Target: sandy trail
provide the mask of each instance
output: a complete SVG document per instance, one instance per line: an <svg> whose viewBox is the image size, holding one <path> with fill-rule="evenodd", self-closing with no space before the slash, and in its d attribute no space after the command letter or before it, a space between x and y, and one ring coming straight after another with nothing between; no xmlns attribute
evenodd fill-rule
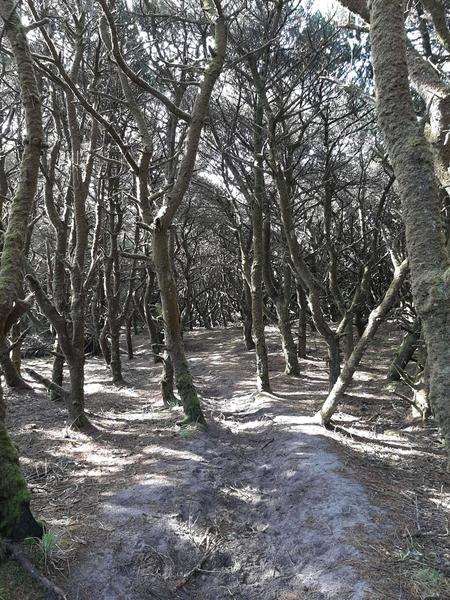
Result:
<svg viewBox="0 0 450 600"><path fill-rule="evenodd" d="M69 597L81 600L123 600L166 599L217 600L229 598L275 600L361 599L373 596L358 566L365 541L380 536L380 513L369 502L364 490L336 454L325 432L302 417L296 392L314 395L314 388L301 377L283 384L288 378L274 379L274 388L280 387L283 395L253 394L252 353L242 354L238 330L199 332L187 341L192 364L208 409L210 426L207 433L188 430L174 437L170 443L159 444L151 429L141 455L147 457L145 466L128 487L102 497L95 518L99 525L81 562L73 567L69 586ZM139 364L145 366L148 356L144 349L129 373ZM323 383L319 374L309 378L320 387Z"/></svg>

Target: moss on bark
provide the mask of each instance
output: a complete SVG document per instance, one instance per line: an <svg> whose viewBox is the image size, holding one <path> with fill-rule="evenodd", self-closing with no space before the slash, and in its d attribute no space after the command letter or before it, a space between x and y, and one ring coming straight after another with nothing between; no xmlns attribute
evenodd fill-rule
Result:
<svg viewBox="0 0 450 600"><path fill-rule="evenodd" d="M0 535L8 538L20 520L24 504L28 503L30 499L30 493L28 489L24 478L20 470L17 451L8 435L2 422L0 420Z"/></svg>
<svg viewBox="0 0 450 600"><path fill-rule="evenodd" d="M184 425L194 422L205 425L206 421L202 412L198 394L193 382L192 376L189 370L180 374L176 378L176 383L186 417L182 421L177 424Z"/></svg>

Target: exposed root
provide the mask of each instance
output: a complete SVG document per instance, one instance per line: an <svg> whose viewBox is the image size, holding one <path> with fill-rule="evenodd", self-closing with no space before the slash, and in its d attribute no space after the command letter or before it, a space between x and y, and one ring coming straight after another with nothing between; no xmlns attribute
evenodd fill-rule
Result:
<svg viewBox="0 0 450 600"><path fill-rule="evenodd" d="M54 584L46 577L37 570L37 569L26 556L22 553L17 545L11 542L5 542L5 546L9 557L18 562L26 572L30 574L35 580L39 582L42 587L50 592L59 600L67 600L67 596L63 590Z"/></svg>

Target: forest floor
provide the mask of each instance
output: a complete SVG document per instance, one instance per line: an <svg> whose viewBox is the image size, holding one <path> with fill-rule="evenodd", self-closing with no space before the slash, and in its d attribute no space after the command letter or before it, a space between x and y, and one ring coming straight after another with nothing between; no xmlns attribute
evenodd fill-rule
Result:
<svg viewBox="0 0 450 600"><path fill-rule="evenodd" d="M277 335L270 327L268 335L273 394L254 394L254 354L244 350L238 328L201 330L186 335L186 346L208 420L208 430L177 427L181 409L164 410L159 393L160 365L153 365L145 335L135 338L135 360L124 362L125 387L113 387L101 358L89 358L86 365L86 407L98 433L88 436L65 429L65 407L50 403L43 388L33 382L34 392L8 393L8 426L20 450L21 462L33 493L33 509L57 536L47 544L28 549L52 579L66 591L69 600L142 600L146 599L243 600L450 599L450 572L449 531L450 485L444 469L444 452L433 421L424 425L408 417L409 408L395 396L384 375L400 334L387 325L370 350L335 421L339 429L327 432L309 420L326 395L327 381L324 346L312 336L309 341L311 358L302 361L302 376L294 378L282 374L283 364ZM11 562L0 567L0 600L34 600L49 598ZM31 359L25 363L48 376L50 359Z"/></svg>

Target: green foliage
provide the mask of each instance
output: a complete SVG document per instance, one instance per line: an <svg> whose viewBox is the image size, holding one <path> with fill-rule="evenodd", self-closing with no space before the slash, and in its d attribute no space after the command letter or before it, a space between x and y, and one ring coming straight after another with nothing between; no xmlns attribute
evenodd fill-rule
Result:
<svg viewBox="0 0 450 600"><path fill-rule="evenodd" d="M435 554L427 552L414 540L411 537L407 546L400 554L400 561L411 563L411 577L425 598L440 600L441 599L450 597L450 580L438 569L439 561Z"/></svg>
<svg viewBox="0 0 450 600"><path fill-rule="evenodd" d="M445 587L448 589L448 583L444 575L434 568L430 567L424 567L417 571L417 576L422 583L431 591L439 591Z"/></svg>
<svg viewBox="0 0 450 600"><path fill-rule="evenodd" d="M47 573L50 564L52 563L54 557L60 549L58 545L58 539L56 534L52 531L46 528L45 529L42 538L28 538L23 542L31 546L36 550L38 560L43 563L43 570Z"/></svg>
<svg viewBox="0 0 450 600"><path fill-rule="evenodd" d="M39 547L42 553L42 557L44 562L44 568L46 572L48 569L48 565L54 551L57 547L57 537L52 531L48 530L43 535L42 539L38 540Z"/></svg>
<svg viewBox="0 0 450 600"><path fill-rule="evenodd" d="M194 433L195 432L191 429L183 429L178 432L178 435L183 438L189 438L193 437Z"/></svg>
<svg viewBox="0 0 450 600"><path fill-rule="evenodd" d="M167 407L172 408L179 406L180 403L174 394L172 394L169 400L166 400L166 403Z"/></svg>

